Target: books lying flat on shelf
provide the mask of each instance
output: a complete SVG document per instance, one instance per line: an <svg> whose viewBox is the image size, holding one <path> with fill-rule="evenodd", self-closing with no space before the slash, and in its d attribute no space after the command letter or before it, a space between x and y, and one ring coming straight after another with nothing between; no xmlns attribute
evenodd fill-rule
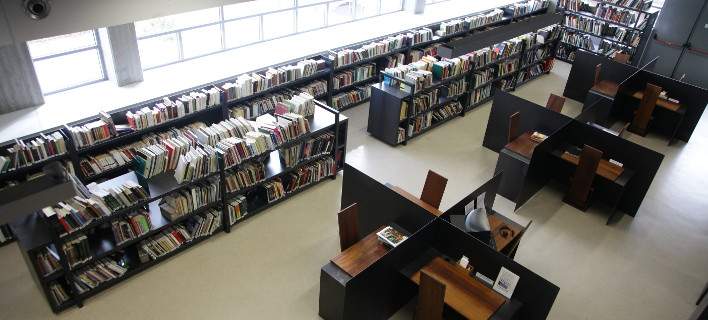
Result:
<svg viewBox="0 0 708 320"><path fill-rule="evenodd" d="M222 227L222 212L212 209L205 213L191 217L188 221L185 222L185 226L188 231L194 239L195 239L212 235L215 232Z"/></svg>
<svg viewBox="0 0 708 320"><path fill-rule="evenodd" d="M80 230L93 221L105 217L109 216L113 213L105 204L97 198L87 198L76 196L66 201L60 202L52 206L43 208L42 212L55 226L59 230L62 237Z"/></svg>
<svg viewBox="0 0 708 320"><path fill-rule="evenodd" d="M112 212L135 205L148 199L149 195L141 185L136 182L128 180L123 183L123 184L117 187L105 189L94 183L87 185L92 194L102 199L105 204Z"/></svg>
<svg viewBox="0 0 708 320"><path fill-rule="evenodd" d="M376 64L371 63L360 66L353 69L347 70L337 73L333 77L333 89L337 90L343 87L351 85L356 83L365 81L376 77Z"/></svg>
<svg viewBox="0 0 708 320"><path fill-rule="evenodd" d="M408 237L403 234L399 231L390 226L386 226L386 227L377 233L377 237L382 243L391 247L396 247L408 238Z"/></svg>
<svg viewBox="0 0 708 320"><path fill-rule="evenodd" d="M322 179L336 174L336 166L333 158L326 158L300 168L297 171L289 173L285 179L285 184L284 189L286 193L291 193L306 186L319 181Z"/></svg>
<svg viewBox="0 0 708 320"><path fill-rule="evenodd" d="M38 252L36 256L37 267L39 272L42 276L47 276L61 269L62 269L59 261L60 259L59 254L49 247L45 247Z"/></svg>
<svg viewBox="0 0 708 320"><path fill-rule="evenodd" d="M152 225L149 212L141 209L137 213L130 215L124 219L112 221L111 226L116 240L116 244L120 245L126 242L137 238L148 233L152 229Z"/></svg>
<svg viewBox="0 0 708 320"><path fill-rule="evenodd" d="M279 150L280 157L284 165L289 168L295 166L301 162L324 154L331 153L334 146L334 133L328 132L317 137L309 139L306 141L297 145Z"/></svg>
<svg viewBox="0 0 708 320"><path fill-rule="evenodd" d="M56 282L53 283L49 285L49 289L50 295L53 301L55 306L59 306L61 305L70 299L70 296L65 291L63 286Z"/></svg>
<svg viewBox="0 0 708 320"><path fill-rule="evenodd" d="M155 260L177 249L186 243L191 242L193 238L183 225L179 225L161 232L161 233L152 237L142 241L139 247L142 252L147 253L152 260Z"/></svg>
<svg viewBox="0 0 708 320"><path fill-rule="evenodd" d="M91 290L108 281L119 278L125 274L128 270L127 268L122 266L116 261L110 258L103 258L82 269L82 270L74 274L73 283L77 293L83 294Z"/></svg>
<svg viewBox="0 0 708 320"><path fill-rule="evenodd" d="M67 152L66 143L62 134L58 131L47 135L42 134L28 141L19 140L15 139L15 145L6 149L7 155L0 155L0 173L2 173L31 165L35 163L43 161L53 157L65 154Z"/></svg>
<svg viewBox="0 0 708 320"><path fill-rule="evenodd" d="M242 195L238 195L228 202L227 207L227 211L229 220L229 224L232 225L238 221L242 219L248 214L247 209L247 202L246 197Z"/></svg>
<svg viewBox="0 0 708 320"><path fill-rule="evenodd" d="M265 173L264 164L260 162L256 162L254 163L248 163L243 166L237 171L229 171L226 173L225 180L226 192L231 193L250 187L264 180L265 178Z"/></svg>
<svg viewBox="0 0 708 320"><path fill-rule="evenodd" d="M164 197L160 204L161 213L167 220L174 221L183 216L192 213L198 209L213 203L217 202L220 196L219 191L219 180L215 177L199 183L193 186L176 191Z"/></svg>
<svg viewBox="0 0 708 320"><path fill-rule="evenodd" d="M82 235L72 240L66 242L62 244L62 249L67 257L67 261L70 267L74 267L91 259L92 259L92 255L87 235Z"/></svg>

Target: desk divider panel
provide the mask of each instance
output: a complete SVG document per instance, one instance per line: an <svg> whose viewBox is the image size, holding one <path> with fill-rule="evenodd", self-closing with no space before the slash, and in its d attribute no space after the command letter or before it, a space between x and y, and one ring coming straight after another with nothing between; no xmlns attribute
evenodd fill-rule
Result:
<svg viewBox="0 0 708 320"><path fill-rule="evenodd" d="M544 142L549 144L552 150L561 148L565 145L570 144L582 148L583 145L587 144L602 151L604 159L613 159L623 163L624 167L634 171L634 175L629 181L618 205L618 209L631 216L635 216L646 194L663 159L664 155L586 124L577 121L573 121Z"/></svg>
<svg viewBox="0 0 708 320"><path fill-rule="evenodd" d="M706 107L708 100L708 90L694 85L682 82L676 80L647 70L645 69L634 74L624 83L620 87L618 97L613 105L614 113L627 119L631 119L632 114L628 114L627 110L631 111L635 109L627 106L635 106L639 104L639 100L631 97L631 94L635 91L644 89L647 83L654 84L660 86L662 90L667 91L669 97L678 99L680 104L687 108L682 121L676 132L675 138L688 142L694 131ZM668 135L672 134L673 129L672 125L655 118L650 125L659 131Z"/></svg>
<svg viewBox="0 0 708 320"><path fill-rule="evenodd" d="M345 208L354 203L359 203L358 221L360 239L383 226L394 222L410 233L414 233L435 218L426 210L408 200L382 183L376 180L349 164L345 162L342 189L341 207Z"/></svg>
<svg viewBox="0 0 708 320"><path fill-rule="evenodd" d="M494 97L492 106L487 125L483 142L483 146L492 150L498 153L507 143L507 135L508 119L511 114L519 111L521 119L519 129L519 133L530 131L541 131L546 134L550 135L565 125L571 122L572 118L566 116L534 103L505 92L497 92Z"/></svg>
<svg viewBox="0 0 708 320"><path fill-rule="evenodd" d="M602 64L600 79L610 80L618 83L622 82L639 69L638 68L627 64L620 63L606 57L588 53L581 50L576 51L576 58L573 63L571 69L563 94L563 96L578 101L585 101L587 95L594 83L595 68L597 64Z"/></svg>

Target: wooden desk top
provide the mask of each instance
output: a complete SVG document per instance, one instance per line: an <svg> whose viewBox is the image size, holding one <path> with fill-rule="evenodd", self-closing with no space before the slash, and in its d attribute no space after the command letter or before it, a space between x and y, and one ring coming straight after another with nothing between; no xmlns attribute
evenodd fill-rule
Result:
<svg viewBox="0 0 708 320"><path fill-rule="evenodd" d="M402 196L421 207L427 211L431 214L437 217L442 216L443 212L427 203L423 201L419 198L413 195L401 188L397 186L389 185L387 184L388 187Z"/></svg>
<svg viewBox="0 0 708 320"><path fill-rule="evenodd" d="M437 257L422 268L427 272L435 279L446 286L444 299L445 303L462 315L469 319L475 320L480 319L489 319L501 306L506 300L503 296L479 282L468 274L467 270L457 265L450 263L439 257ZM411 280L418 284L420 283L420 270L411 275Z"/></svg>
<svg viewBox="0 0 708 320"><path fill-rule="evenodd" d="M680 104L675 103L663 98L659 97L655 105L674 112L679 112L680 108L681 110L682 105ZM643 99L643 91L637 91L632 94L632 97L640 100Z"/></svg>
<svg viewBox="0 0 708 320"><path fill-rule="evenodd" d="M505 144L505 148L523 156L528 159L531 159L533 152L535 148L539 143L531 139L532 132L525 132L511 142L506 145Z"/></svg>
<svg viewBox="0 0 708 320"><path fill-rule="evenodd" d="M377 261L389 251L389 248L387 247L378 240L376 233L387 226L382 226L382 227L368 235L355 244L345 250L330 261L332 262L348 274L353 277L357 275Z"/></svg>
<svg viewBox="0 0 708 320"><path fill-rule="evenodd" d="M601 159L597 169L595 173L611 181L616 181L619 176L624 172L624 168L611 163L605 159ZM577 166L579 162L579 157L570 153L566 151L561 155L562 159Z"/></svg>

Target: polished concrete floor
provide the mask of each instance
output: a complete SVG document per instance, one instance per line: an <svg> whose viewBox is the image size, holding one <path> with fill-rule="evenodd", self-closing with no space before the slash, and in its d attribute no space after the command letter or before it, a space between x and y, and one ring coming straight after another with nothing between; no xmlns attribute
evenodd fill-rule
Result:
<svg viewBox="0 0 708 320"><path fill-rule="evenodd" d="M617 225L605 226L606 214L593 208L583 213L561 202L563 189L553 186L546 187L514 214L510 202L499 197L496 208L521 220L533 220L530 231L525 235L516 260L562 288L548 319L686 319L694 308L693 304L708 278L708 169L705 165L705 151L708 146L708 126L702 120L689 144L679 143L668 147L664 138L629 136L632 140L666 154L665 159L636 218L624 217ZM74 308L54 316L30 277L16 244L0 248L0 319L318 319L319 268L338 252L336 213L339 206L342 179L322 183L240 225L229 234L221 234L87 301L83 309ZM347 161L354 163L379 180L396 184L415 194L420 192L427 170L432 169L450 179L441 207L446 208L492 175L497 154L480 146L491 107L489 103L412 141L406 146L392 148L368 136L366 129L367 105L345 112L350 118ZM515 94L544 105L549 93L562 94L569 67L559 62L553 72L518 89ZM580 104L568 100L564 112L572 116L579 112ZM401 320L410 316L406 309L394 317Z"/></svg>

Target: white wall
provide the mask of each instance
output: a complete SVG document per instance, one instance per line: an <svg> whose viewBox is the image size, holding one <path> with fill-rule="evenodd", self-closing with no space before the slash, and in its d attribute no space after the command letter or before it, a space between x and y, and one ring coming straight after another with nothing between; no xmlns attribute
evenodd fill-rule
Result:
<svg viewBox="0 0 708 320"><path fill-rule="evenodd" d="M51 0L51 14L46 18L39 21L30 19L26 14L22 5L22 0L0 0L0 46L15 42L26 41L75 32L96 28L117 25L161 16L241 2L252 1L250 0Z"/></svg>

